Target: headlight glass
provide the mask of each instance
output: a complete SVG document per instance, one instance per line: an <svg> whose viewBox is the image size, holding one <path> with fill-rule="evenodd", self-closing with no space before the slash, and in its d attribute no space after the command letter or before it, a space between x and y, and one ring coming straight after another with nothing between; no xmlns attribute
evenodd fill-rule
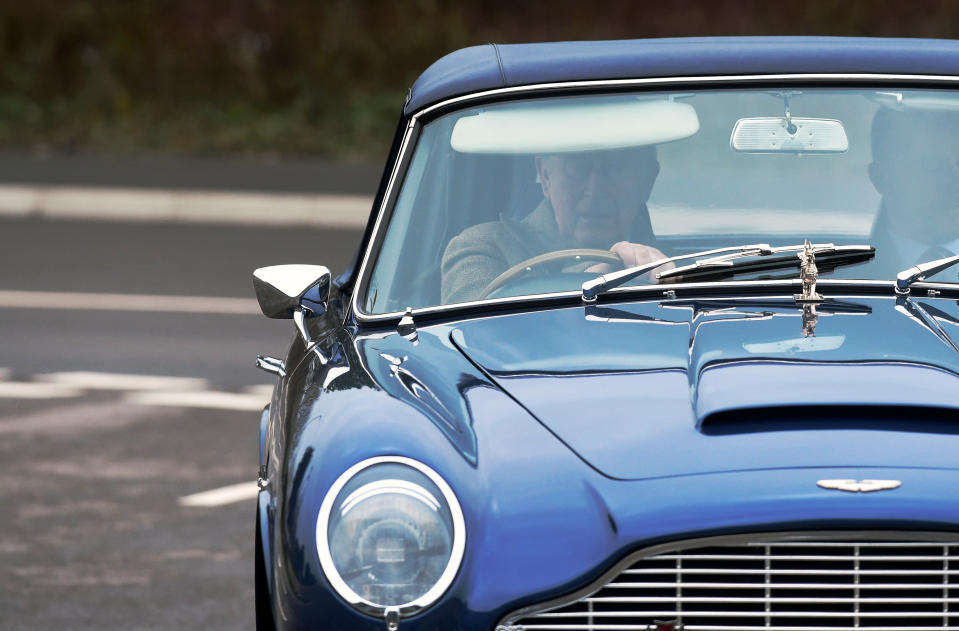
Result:
<svg viewBox="0 0 959 631"><path fill-rule="evenodd" d="M417 461L396 457L371 459L352 467L334 484L323 504L317 525L318 550L325 573L340 594L353 604L367 610L393 608L408 614L435 601L451 583L461 561L464 545L463 519L456 499L446 483L434 472Z"/></svg>

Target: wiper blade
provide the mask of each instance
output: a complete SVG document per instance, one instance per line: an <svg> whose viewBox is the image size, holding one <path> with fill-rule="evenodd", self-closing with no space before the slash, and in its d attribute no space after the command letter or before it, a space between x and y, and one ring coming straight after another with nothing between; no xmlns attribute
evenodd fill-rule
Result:
<svg viewBox="0 0 959 631"><path fill-rule="evenodd" d="M582 286L582 299L586 302L593 302L598 295L623 284L662 265L681 260L725 253L740 253L744 256L751 256L772 250L768 244L753 244L715 249L661 259L622 270L601 275L594 279L584 282Z"/></svg>
<svg viewBox="0 0 959 631"><path fill-rule="evenodd" d="M935 274L954 265L959 262L959 256L953 256L935 260L917 265L906 269L898 273L896 283L895 292L900 295L908 295L910 292L910 287L914 282L923 280L927 277Z"/></svg>
<svg viewBox="0 0 959 631"><path fill-rule="evenodd" d="M676 268L657 274L657 280L692 274L696 275L704 273L725 275L743 272L743 265L734 265L733 260L750 257L762 257L786 253L797 253L805 251L806 244L772 247L768 244L751 244L703 251L666 258L615 272L605 274L582 284L582 299L586 302L593 302L598 295L623 284L641 275L668 263L688 259L702 259L690 265ZM873 256L876 249L869 245L836 246L830 243L812 245L812 252L817 255L827 255L829 263L844 264L847 258L856 259ZM771 263L772 268L802 264L799 257L788 256L762 262L764 267Z"/></svg>
<svg viewBox="0 0 959 631"><path fill-rule="evenodd" d="M800 266L804 263L798 255L806 250L804 245L791 245L772 248L770 252L764 252L759 255L767 258L737 262L733 260L744 258L751 255L726 255L700 260L690 265L674 268L656 275L657 280L661 280L682 276L686 278L700 276L727 276L749 272ZM811 251L821 272L829 272L838 266L861 262L873 256L876 250L870 245L851 245L839 246L829 243L811 244ZM782 256L772 256L778 254Z"/></svg>

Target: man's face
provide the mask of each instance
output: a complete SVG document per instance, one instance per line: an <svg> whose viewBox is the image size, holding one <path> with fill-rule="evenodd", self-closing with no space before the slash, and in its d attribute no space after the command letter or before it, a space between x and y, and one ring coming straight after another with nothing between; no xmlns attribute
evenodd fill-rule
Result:
<svg viewBox="0 0 959 631"><path fill-rule="evenodd" d="M885 130L885 141L874 148L870 175L876 188L883 196L889 210L893 230L916 239L933 242L956 238L959 234L959 117L927 116L915 116L897 122Z"/></svg>
<svg viewBox="0 0 959 631"><path fill-rule="evenodd" d="M653 146L622 150L589 152L539 157L536 162L543 193L550 200L561 235L570 239L580 247L607 249L614 243L628 238L633 219L639 207L648 200L659 166Z"/></svg>

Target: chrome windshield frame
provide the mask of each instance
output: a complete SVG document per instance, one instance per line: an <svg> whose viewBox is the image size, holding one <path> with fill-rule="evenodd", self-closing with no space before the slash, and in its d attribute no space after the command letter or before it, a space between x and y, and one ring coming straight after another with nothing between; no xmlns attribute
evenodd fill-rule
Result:
<svg viewBox="0 0 959 631"><path fill-rule="evenodd" d="M755 74L556 82L499 88L455 97L427 106L411 115L380 206L376 210L376 218L370 237L365 243L362 262L355 280L350 301L350 312L358 325L382 325L398 321L406 311L372 314L364 312L360 306L360 297L366 293L370 278L372 262L378 253L399 192L398 184L405 176L420 131L425 123L449 111L473 104L507 100L522 96L542 96L568 94L597 89L612 91L631 88L694 88L705 89L713 85L737 84L748 86L779 82L827 87L840 86L861 87L891 84L930 88L959 86L959 76L868 73L792 73L788 74ZM417 308L412 309L412 315L436 315L489 305L495 309L512 304L519 308L542 302L564 301L570 297L580 300L582 289L565 292L498 298ZM610 290L604 295L615 296L627 292L642 296L648 293L661 296L667 290L693 290L699 286L720 287L727 285L742 287L772 288L792 286L796 281L737 281L725 283L683 283L623 287ZM837 283L856 283L865 286L895 286L895 280L868 280L858 281L835 279ZM919 282L912 287L923 288L927 284ZM830 285L823 280L819 282L824 287Z"/></svg>

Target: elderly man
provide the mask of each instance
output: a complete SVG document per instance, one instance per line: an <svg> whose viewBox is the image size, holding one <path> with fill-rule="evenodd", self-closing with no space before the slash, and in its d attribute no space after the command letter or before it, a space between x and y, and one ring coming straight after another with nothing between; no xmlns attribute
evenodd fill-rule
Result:
<svg viewBox="0 0 959 631"><path fill-rule="evenodd" d="M882 275L888 276L918 263L959 254L959 112L930 110L898 111L882 107L875 114L872 124L872 145L873 161L869 168L869 176L882 198L881 206L874 225L871 240L877 249L877 263L882 266Z"/></svg>
<svg viewBox="0 0 959 631"><path fill-rule="evenodd" d="M536 157L536 167L544 198L543 202L526 217L517 221L503 217L498 221L470 227L449 242L442 260L442 299L445 304L480 299L490 282L507 269L534 256L563 249L586 248L609 250L622 259L624 265L628 267L664 258L664 254L652 245L655 241L646 204L659 169L655 146L644 146L629 149L562 154ZM608 271L608 264L599 264L585 270L598 273Z"/></svg>

